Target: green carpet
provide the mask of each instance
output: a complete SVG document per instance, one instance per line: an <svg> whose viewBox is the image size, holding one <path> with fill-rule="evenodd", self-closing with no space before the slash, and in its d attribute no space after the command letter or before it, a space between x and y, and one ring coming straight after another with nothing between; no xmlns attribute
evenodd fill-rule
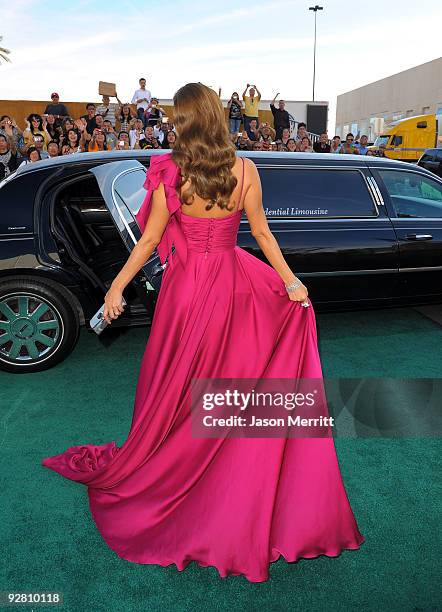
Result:
<svg viewBox="0 0 442 612"><path fill-rule="evenodd" d="M0 590L64 592L63 607L18 606L14 609L82 611L233 610L237 611L346 610L430 611L442 609L439 574L441 481L439 460L441 449L440 439L337 439L337 450L347 491L366 544L358 551L345 551L337 558L322 557L288 564L282 559L270 565L270 581L253 585L242 577L219 578L216 568L201 568L192 562L181 574L174 565L166 567L133 564L121 559L105 545L90 516L85 487L67 480L40 465L41 459L80 443L124 442L130 426L135 385L148 331L145 327L119 333L110 329L114 341L105 348L95 336L83 330L75 352L62 364L47 372L18 376L0 373L1 405L0 443L2 507L0 529L2 548L2 569ZM442 328L412 309L402 309L316 315L324 377L390 376L395 377L442 377Z"/></svg>

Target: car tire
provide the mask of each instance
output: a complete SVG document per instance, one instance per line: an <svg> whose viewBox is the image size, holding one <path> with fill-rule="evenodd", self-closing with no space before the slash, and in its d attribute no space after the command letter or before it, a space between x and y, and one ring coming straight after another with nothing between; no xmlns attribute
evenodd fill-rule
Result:
<svg viewBox="0 0 442 612"><path fill-rule="evenodd" d="M78 312L68 291L62 287L48 280L15 277L17 278L0 281L0 369L14 373L28 373L46 370L63 361L71 352L77 343L80 327Z"/></svg>

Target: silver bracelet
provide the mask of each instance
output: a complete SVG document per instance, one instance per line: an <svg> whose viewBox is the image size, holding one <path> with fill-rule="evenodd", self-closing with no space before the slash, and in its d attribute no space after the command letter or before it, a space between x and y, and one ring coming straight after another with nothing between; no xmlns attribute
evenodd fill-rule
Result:
<svg viewBox="0 0 442 612"><path fill-rule="evenodd" d="M298 280L289 285L285 285L285 287L288 293L289 293L295 290L301 286L302 284L302 283L298 278Z"/></svg>

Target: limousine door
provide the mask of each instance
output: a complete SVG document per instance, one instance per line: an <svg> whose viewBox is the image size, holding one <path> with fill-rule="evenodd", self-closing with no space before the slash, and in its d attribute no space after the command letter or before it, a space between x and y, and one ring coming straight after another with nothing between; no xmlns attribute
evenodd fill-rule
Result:
<svg viewBox="0 0 442 612"><path fill-rule="evenodd" d="M401 297L438 296L442 295L442 181L412 168L398 169L385 169L373 170L387 206L398 238L400 265L398 295Z"/></svg>
<svg viewBox="0 0 442 612"><path fill-rule="evenodd" d="M146 191L143 186L146 178L146 169L138 160L123 160L104 164L91 168L90 172L95 176L105 203L119 232L124 243L130 253L141 236L141 231L135 218L146 195ZM145 276L144 284L147 291L157 291L161 283L163 267L156 252L153 254L142 268Z"/></svg>
<svg viewBox="0 0 442 612"><path fill-rule="evenodd" d="M341 302L350 302L382 300L388 301L394 296L398 275L398 247L394 229L379 195L372 184L372 178L364 164L349 166L342 160L339 165L283 165L279 163L260 163L256 160L263 190L263 202L269 225L277 240L290 267L305 283L309 290L312 301L337 305ZM248 236L248 223L244 222L240 231L239 244L257 256L264 258L258 247Z"/></svg>

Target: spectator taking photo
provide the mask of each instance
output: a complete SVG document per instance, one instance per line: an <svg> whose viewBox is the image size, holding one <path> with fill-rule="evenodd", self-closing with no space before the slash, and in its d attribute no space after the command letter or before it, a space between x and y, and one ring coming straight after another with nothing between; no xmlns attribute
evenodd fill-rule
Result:
<svg viewBox="0 0 442 612"><path fill-rule="evenodd" d="M259 123L259 115L258 117L259 102L261 98L261 94L255 85L251 86L250 84L247 84L242 96L245 106L243 118L244 122L244 126L245 130L248 130L251 121L256 119L256 125L260 124ZM247 95L247 91L249 91L249 95Z"/></svg>
<svg viewBox="0 0 442 612"><path fill-rule="evenodd" d="M238 92L233 92L230 98L227 103L227 107L229 112L229 128L231 134L236 134L238 133L243 119L242 115L243 103L239 98Z"/></svg>

